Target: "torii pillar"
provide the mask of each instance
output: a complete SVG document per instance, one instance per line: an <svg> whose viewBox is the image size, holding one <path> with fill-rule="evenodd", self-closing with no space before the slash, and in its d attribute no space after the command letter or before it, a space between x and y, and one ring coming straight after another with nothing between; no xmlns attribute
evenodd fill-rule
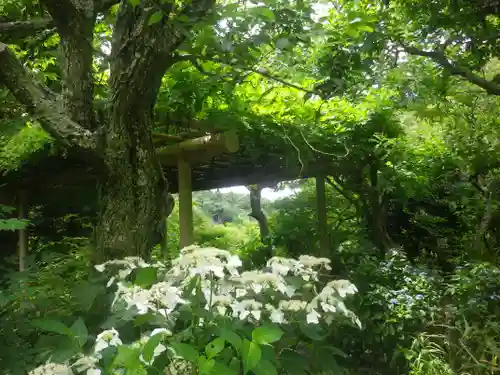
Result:
<svg viewBox="0 0 500 375"><path fill-rule="evenodd" d="M194 239L192 198L192 176L191 165L185 159L181 157L178 162L178 173L179 207L179 217L180 245L181 249L194 243Z"/></svg>
<svg viewBox="0 0 500 375"><path fill-rule="evenodd" d="M229 131L227 132L207 135L203 137L193 139L189 139L157 150L157 153L163 165L168 166L172 166L177 165L178 171L179 213L180 247L181 249L194 243L193 228L192 189L192 165L203 163L220 154L237 152L239 148L239 139L235 131Z"/></svg>

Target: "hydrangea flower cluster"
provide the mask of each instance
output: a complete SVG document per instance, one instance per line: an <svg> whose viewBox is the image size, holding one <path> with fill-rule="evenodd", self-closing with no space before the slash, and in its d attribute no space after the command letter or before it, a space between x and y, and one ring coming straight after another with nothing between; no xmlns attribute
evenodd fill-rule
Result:
<svg viewBox="0 0 500 375"><path fill-rule="evenodd" d="M227 251L214 248L200 248L196 246L184 248L179 257L172 262L172 266L168 271L162 263L148 264L137 258L129 258L117 261L111 261L96 267L100 272L112 265L122 268L109 284L117 282L117 290L115 300L123 300L129 309L135 309L137 314L145 314L151 312L171 317L173 312L181 305L190 303L190 299L185 296L185 291L195 277L199 289L204 295L205 309L221 315L230 315L235 318L254 322L266 318L275 323L281 324L298 320L304 315L307 323L318 324L321 319L329 325L334 319L336 313L350 317L354 323L360 325L359 320L346 307L342 300L346 296L357 292L356 287L347 280L337 280L329 282L320 292L313 295L307 289L314 288L319 280L321 269L330 270L329 259L303 255L296 259L273 257L268 261L265 269L240 272L241 259ZM128 283L126 279L137 267L154 267L164 273L164 280L147 289ZM307 295L313 296L308 300Z"/></svg>
<svg viewBox="0 0 500 375"><path fill-rule="evenodd" d="M347 309L343 301L346 296L357 292L356 287L347 280L336 280L328 282L320 291L316 289L320 284L321 270L330 270L329 259L303 255L296 259L277 257L270 259L263 270L240 271L242 263L239 257L221 249L191 246L182 250L180 256L174 260L170 269L160 262L149 264L140 258L128 257L122 260L109 261L94 267L100 272L111 271L112 274L107 286L117 285L113 306L119 301L123 303L126 309L138 315L149 313L158 314L175 322L179 308L197 306L209 311L214 319L221 316L231 317L257 325L262 321L269 321L279 324L290 324L296 322L306 322L310 324L332 323L338 315L346 316L359 326L360 322L353 312ZM82 356L70 366L61 364L47 364L32 371L27 375L72 375L74 371L88 375L100 375L101 371L98 366L102 351L109 347L123 345L118 333L115 329L109 329L99 334L94 345L93 353L89 356ZM129 281L132 274L145 268L155 268L156 282L152 282L148 288L137 285ZM165 328L157 328L133 344L142 347L155 335L172 336L171 332ZM141 355L140 361L147 366L159 355L168 349L158 340L151 359L147 362Z"/></svg>

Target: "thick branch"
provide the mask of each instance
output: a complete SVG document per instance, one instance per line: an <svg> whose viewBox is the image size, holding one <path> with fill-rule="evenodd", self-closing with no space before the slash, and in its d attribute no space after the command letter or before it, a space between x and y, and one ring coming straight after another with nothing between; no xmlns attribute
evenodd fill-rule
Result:
<svg viewBox="0 0 500 375"><path fill-rule="evenodd" d="M92 43L95 18L93 0L44 0L43 2L51 15L62 39L61 48L62 53L63 91L64 105L71 118L82 126L91 130L95 130L95 122L92 103L94 87L92 73L92 62L93 48Z"/></svg>
<svg viewBox="0 0 500 375"><path fill-rule="evenodd" d="M92 0L41 0L49 12L55 24L62 35L75 35L78 31L74 27L80 25L84 19L94 19L94 4Z"/></svg>
<svg viewBox="0 0 500 375"><path fill-rule="evenodd" d="M17 21L0 23L0 42L12 43L23 38L33 36L42 31L51 27L53 23L50 18L41 18L25 21Z"/></svg>
<svg viewBox="0 0 500 375"><path fill-rule="evenodd" d="M500 95L500 85L493 81L490 81L483 78L474 73L469 69L450 61L446 56L444 52L436 51L425 51L399 42L407 53L429 58L441 66L453 75L457 75L482 88L492 95Z"/></svg>
<svg viewBox="0 0 500 375"><path fill-rule="evenodd" d="M267 219L262 209L261 204L261 195L262 187L258 185L251 185L246 187L250 192L250 199L251 211L250 216L257 220L259 225L261 241L264 245L269 246L270 244L269 237L270 233Z"/></svg>
<svg viewBox="0 0 500 375"><path fill-rule="evenodd" d="M114 5L119 3L121 1L117 0L94 0L94 8L96 16L97 14L98 13L105 12Z"/></svg>
<svg viewBox="0 0 500 375"><path fill-rule="evenodd" d="M123 95L132 105L134 101L146 102L153 107L162 78L168 68L174 63L173 56L177 48L186 38L192 27L212 9L215 0L199 0L188 2L185 8L179 11L178 15L186 17L190 20L189 24L178 20L175 15L165 16L163 20L150 25L149 21L152 14L159 9L155 1L144 0L141 4L135 8L126 0L122 0L113 37L112 50L113 64L111 68L111 85L114 95Z"/></svg>
<svg viewBox="0 0 500 375"><path fill-rule="evenodd" d="M25 105L30 113L38 120L44 129L55 138L68 145L75 145L87 149L94 149L96 145L95 140L92 133L70 119L70 118L64 111L58 100L57 96L41 85L34 80L9 49L7 45L0 42L0 83L4 83L20 103Z"/></svg>

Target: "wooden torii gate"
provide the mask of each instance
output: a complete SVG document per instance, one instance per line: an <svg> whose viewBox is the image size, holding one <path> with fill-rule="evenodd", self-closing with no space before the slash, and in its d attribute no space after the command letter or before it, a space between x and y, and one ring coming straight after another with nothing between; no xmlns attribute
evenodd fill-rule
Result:
<svg viewBox="0 0 500 375"><path fill-rule="evenodd" d="M209 186L201 186L194 173L204 169L215 159L216 164L220 163L220 158L226 158L225 154L234 154L235 160L246 154L245 147L240 151L240 139L236 132L232 130L223 131L216 133L202 132L198 131L183 132L177 135L153 133L153 139L158 157L171 182L172 174L176 171L177 185L171 187L171 191L177 191L179 195L178 202L179 206L180 248L193 244L193 215L192 198L193 186L197 190L221 186L221 179L227 180L227 186L234 184L254 184L267 181L268 176L277 181L283 181L290 179L316 177L317 220L320 250L322 254L327 255L329 251L327 232L325 196L325 176L328 171L328 165L316 164L302 174L303 165L300 166L300 172L291 169L281 168L282 159L276 159L276 150L272 151L266 149L263 160L253 161L253 153L250 163L245 159L245 166L238 166L231 172L221 174L222 167L213 176L217 182ZM24 191L18 197L18 212L20 218L27 218L29 194L29 180L20 184L18 191ZM24 258L28 251L27 231L19 231L18 244L18 249L20 257L20 269L24 268ZM98 178L86 169L78 171L78 176L70 183L79 184ZM42 175L48 181L47 186L54 185L58 178L47 179L47 172ZM61 175L61 181L68 181L67 176ZM229 159L222 163L224 171ZM235 173L240 177L234 178L230 173ZM277 163L279 164L278 169L274 169ZM257 175L252 171L257 168ZM261 175L267 176L263 179Z"/></svg>
<svg viewBox="0 0 500 375"><path fill-rule="evenodd" d="M169 166L177 166L178 174L179 216L180 248L183 248L194 243L193 229L192 188L192 166L201 163L205 162L218 155L225 153L234 153L238 151L239 147L239 139L235 131L226 131L226 132L214 134L208 134L199 138L188 139L157 149L157 154L162 165Z"/></svg>

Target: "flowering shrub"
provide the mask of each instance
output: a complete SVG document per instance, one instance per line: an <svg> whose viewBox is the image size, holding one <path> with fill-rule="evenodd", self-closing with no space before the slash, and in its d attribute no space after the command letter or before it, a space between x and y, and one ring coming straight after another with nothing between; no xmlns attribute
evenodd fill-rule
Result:
<svg viewBox="0 0 500 375"><path fill-rule="evenodd" d="M296 349L301 351L300 358L317 357L314 346L301 344L305 341L324 337L332 323L343 321L360 326L358 318L344 305L344 298L357 292L356 287L346 280L336 280L323 283L321 271L330 269L328 259L304 256L294 259L275 257L269 260L264 269L240 272L241 260L227 251L211 248L200 248L193 246L184 249L169 269L161 263L148 264L141 259L132 257L107 262L95 267L99 272L110 273L108 287L116 288L113 310L142 327L140 332L126 344L117 329L111 327L98 335L89 354L75 358L63 365L50 363L33 370L29 375L85 373L89 375L110 374L147 374L153 371L175 373L178 367L195 370L197 374L238 374L272 375L297 365L297 355L290 356Z"/></svg>

